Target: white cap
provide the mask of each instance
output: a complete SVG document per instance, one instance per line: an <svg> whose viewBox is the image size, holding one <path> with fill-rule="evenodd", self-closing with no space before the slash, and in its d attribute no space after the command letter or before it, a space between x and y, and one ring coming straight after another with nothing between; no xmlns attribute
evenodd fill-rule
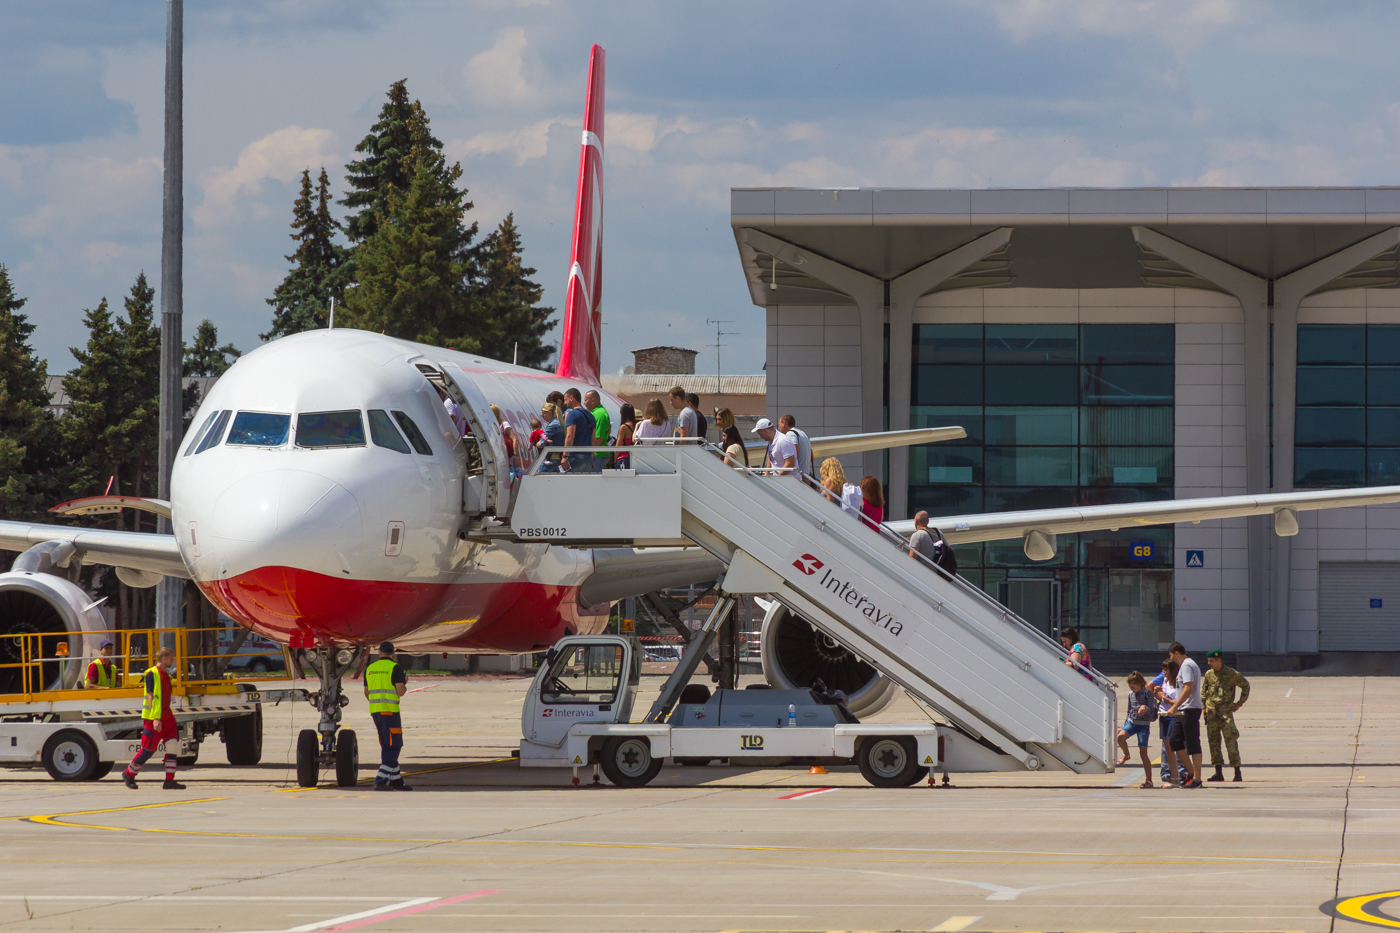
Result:
<svg viewBox="0 0 1400 933"><path fill-rule="evenodd" d="M767 418L761 418L757 423L751 433L757 434L760 431L774 428L774 424Z"/></svg>

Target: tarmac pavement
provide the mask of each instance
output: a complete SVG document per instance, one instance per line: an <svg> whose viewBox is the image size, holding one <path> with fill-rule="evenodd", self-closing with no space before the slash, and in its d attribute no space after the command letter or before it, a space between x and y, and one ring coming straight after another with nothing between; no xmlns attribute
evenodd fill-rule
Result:
<svg viewBox="0 0 1400 933"><path fill-rule="evenodd" d="M1093 777L1054 772L954 776L952 788L884 790L868 787L853 766L816 777L803 770L667 767L648 788L570 787L570 770L520 769L509 759L527 679L511 677L438 678L411 674L403 764L414 793L375 793L369 787L297 789L291 763L295 730L314 726L314 712L304 703L267 709L263 766L232 769L216 738L208 740L183 792L161 790L159 768L148 766L137 793L123 788L116 773L97 783L59 784L40 771L0 771L0 927L29 930L258 931L689 931L762 930L1320 931L1363 927L1318 909L1333 898L1400 890L1400 678L1256 676L1251 701L1238 716L1246 780L1194 790L1140 789L1141 767ZM356 686L345 724L359 731L365 783L377 768L374 734ZM903 697L876 719L926 721L918 707ZM1400 914L1400 894L1370 903L1379 927ZM663 679L648 676L637 708L644 710Z"/></svg>

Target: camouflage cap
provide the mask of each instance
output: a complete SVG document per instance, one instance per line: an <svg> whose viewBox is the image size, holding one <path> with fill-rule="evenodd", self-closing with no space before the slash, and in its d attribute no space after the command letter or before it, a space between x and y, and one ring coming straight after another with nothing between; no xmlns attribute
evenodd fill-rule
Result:
<svg viewBox="0 0 1400 933"><path fill-rule="evenodd" d="M1218 649L1216 650L1212 650L1206 654L1207 659L1216 658L1223 658L1223 652Z"/></svg>

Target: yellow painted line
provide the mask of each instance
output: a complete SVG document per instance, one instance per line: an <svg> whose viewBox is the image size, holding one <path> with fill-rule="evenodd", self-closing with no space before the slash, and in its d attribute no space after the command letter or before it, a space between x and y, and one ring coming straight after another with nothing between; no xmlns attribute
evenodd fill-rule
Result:
<svg viewBox="0 0 1400 933"><path fill-rule="evenodd" d="M1394 929L1400 929L1400 919L1380 911L1380 904L1395 898L1400 898L1400 890L1392 890L1330 901L1322 906L1322 911L1333 916L1372 926Z"/></svg>
<svg viewBox="0 0 1400 933"><path fill-rule="evenodd" d="M404 777L411 776L472 768L489 764L517 760L513 758L506 758L472 763L435 768L409 772L404 772ZM298 793L308 791L321 790L346 789L334 784L323 785L319 784L313 787L284 788L278 789L278 793ZM357 779L356 786L372 784L375 777Z"/></svg>
<svg viewBox="0 0 1400 933"><path fill-rule="evenodd" d="M65 826L89 829L101 829L115 831L135 831L126 827L109 827L67 822L58 818L62 817L101 814L149 809L221 801L229 798L198 798L124 807L28 816L21 819L39 824Z"/></svg>

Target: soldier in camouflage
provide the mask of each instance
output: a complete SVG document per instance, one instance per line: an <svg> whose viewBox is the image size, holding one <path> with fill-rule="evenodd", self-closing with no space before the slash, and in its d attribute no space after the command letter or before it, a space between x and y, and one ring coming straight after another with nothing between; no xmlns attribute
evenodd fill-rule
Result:
<svg viewBox="0 0 1400 933"><path fill-rule="evenodd" d="M1209 669L1203 676L1202 693L1211 759L1215 772L1208 782L1220 782L1224 781L1221 748L1221 739L1223 735L1230 763L1234 770L1233 782L1242 782L1240 758L1237 742L1239 734L1232 715L1243 706L1250 694L1250 682L1235 670L1224 665L1222 651L1214 650L1207 654ZM1240 690L1236 701L1236 688Z"/></svg>

